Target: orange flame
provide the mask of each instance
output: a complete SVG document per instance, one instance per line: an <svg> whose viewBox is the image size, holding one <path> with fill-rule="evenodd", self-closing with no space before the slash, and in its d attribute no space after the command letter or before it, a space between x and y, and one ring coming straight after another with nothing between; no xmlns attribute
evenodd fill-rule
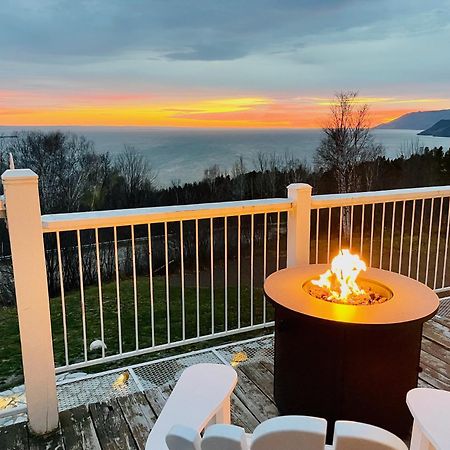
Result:
<svg viewBox="0 0 450 450"><path fill-rule="evenodd" d="M359 287L356 280L360 272L367 269L366 264L360 259L358 255L352 254L346 249L340 251L338 255L331 261L331 269L320 275L318 280L311 280L311 283L320 287L326 289L330 292L329 300L335 299L341 301L347 301L350 296L363 294L366 292Z"/></svg>

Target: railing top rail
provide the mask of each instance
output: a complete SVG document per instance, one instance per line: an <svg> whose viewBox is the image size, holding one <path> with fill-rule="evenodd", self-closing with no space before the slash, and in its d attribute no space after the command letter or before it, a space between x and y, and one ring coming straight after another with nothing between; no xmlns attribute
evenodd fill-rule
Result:
<svg viewBox="0 0 450 450"><path fill-rule="evenodd" d="M338 194L316 195L312 197L311 207L314 209L335 207L356 205L371 204L399 201L405 201L425 199L450 196L450 186L435 186L431 187L427 187L403 189L388 190L365 192Z"/></svg>
<svg viewBox="0 0 450 450"><path fill-rule="evenodd" d="M211 203L142 208L112 210L44 215L42 217L43 233L99 228L105 228L117 226L124 226L185 220L206 219L220 217L286 211L292 208L292 202L285 198L268 199Z"/></svg>

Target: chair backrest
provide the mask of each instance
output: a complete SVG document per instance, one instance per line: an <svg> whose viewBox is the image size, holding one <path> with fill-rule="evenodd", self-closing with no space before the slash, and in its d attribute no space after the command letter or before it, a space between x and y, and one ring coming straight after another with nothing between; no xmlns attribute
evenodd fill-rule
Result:
<svg viewBox="0 0 450 450"><path fill-rule="evenodd" d="M396 436L388 431L368 424L348 421L336 421L332 446L325 446L327 424L325 419L303 416L283 416L267 420L258 426L252 435L246 435L243 428L227 424L210 426L206 430L202 439L196 430L177 425L172 428L166 438L166 442L169 450L322 450L326 449L335 450L408 450L407 446Z"/></svg>
<svg viewBox="0 0 450 450"><path fill-rule="evenodd" d="M332 450L339 450L408 450L407 446L396 436L388 431L374 426L362 423L349 421L336 421L335 425Z"/></svg>
<svg viewBox="0 0 450 450"><path fill-rule="evenodd" d="M251 450L272 450L276 449L283 450L297 450L301 449L314 450L324 450L325 446L326 433L327 423L325 419L305 416L281 416L266 421L260 424L254 431L251 444Z"/></svg>

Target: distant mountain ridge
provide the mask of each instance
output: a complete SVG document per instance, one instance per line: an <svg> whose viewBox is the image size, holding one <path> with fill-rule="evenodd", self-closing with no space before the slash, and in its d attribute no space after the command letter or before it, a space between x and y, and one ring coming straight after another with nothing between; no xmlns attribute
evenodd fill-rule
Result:
<svg viewBox="0 0 450 450"><path fill-rule="evenodd" d="M445 120L445 119L439 121L429 128L417 134L422 135L428 135L438 137L450 137L450 120Z"/></svg>
<svg viewBox="0 0 450 450"><path fill-rule="evenodd" d="M400 129L421 130L425 130L431 127L441 120L450 120L450 109L444 109L446 110L430 111L419 111L406 114L390 122L378 125L376 129Z"/></svg>

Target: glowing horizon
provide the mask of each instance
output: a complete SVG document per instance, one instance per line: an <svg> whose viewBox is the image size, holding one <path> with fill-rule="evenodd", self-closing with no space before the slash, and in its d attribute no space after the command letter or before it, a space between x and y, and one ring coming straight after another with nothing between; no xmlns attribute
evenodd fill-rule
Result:
<svg viewBox="0 0 450 450"><path fill-rule="evenodd" d="M175 93L171 96L130 93L81 92L68 94L55 92L4 91L0 93L0 125L12 127L41 126L113 126L218 128L321 128L325 123L333 98L313 96L307 97L292 96L242 95L223 95L218 96L199 94L188 96ZM406 113L421 110L433 110L450 108L450 98L421 98L361 96L356 101L361 104L368 103L370 110L371 126L390 121Z"/></svg>
<svg viewBox="0 0 450 450"><path fill-rule="evenodd" d="M421 0L382 0L375 2L266 0L263 4L257 0L241 2L182 1L140 1L131 3L118 0L101 0L82 2L63 0L3 0L0 15L1 62L0 79L0 125L18 127L33 126L126 126L280 128L317 128L323 126L335 92L358 90L361 102L370 104L372 125L388 121L412 111L450 108L449 61L445 56L450 38L450 0L430 0L425 9Z"/></svg>

